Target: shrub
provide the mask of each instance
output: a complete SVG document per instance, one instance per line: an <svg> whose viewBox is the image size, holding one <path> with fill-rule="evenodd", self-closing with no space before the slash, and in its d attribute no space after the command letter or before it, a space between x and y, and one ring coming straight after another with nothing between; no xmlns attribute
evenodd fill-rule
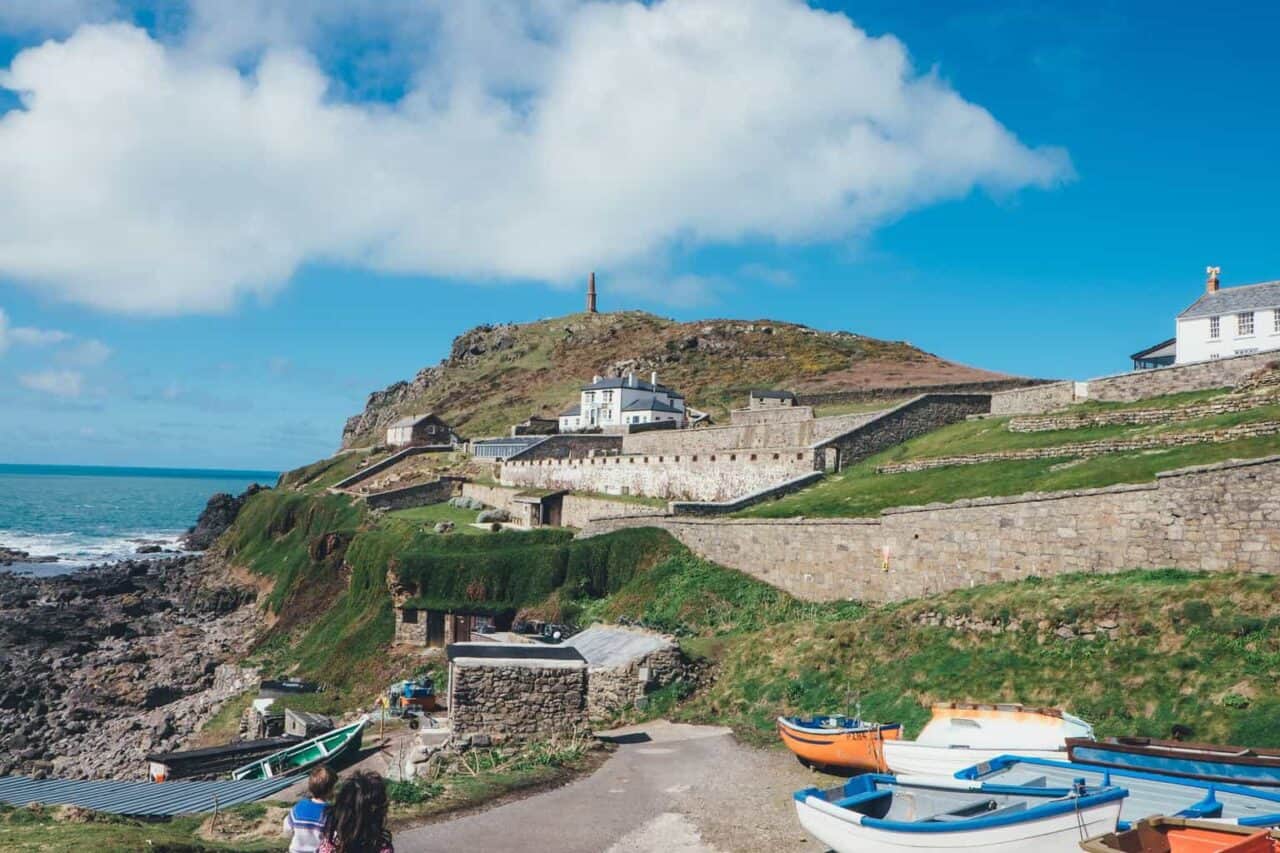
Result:
<svg viewBox="0 0 1280 853"><path fill-rule="evenodd" d="M510 515L504 510L495 508L483 510L477 515L477 522L481 524L495 522L510 522Z"/></svg>

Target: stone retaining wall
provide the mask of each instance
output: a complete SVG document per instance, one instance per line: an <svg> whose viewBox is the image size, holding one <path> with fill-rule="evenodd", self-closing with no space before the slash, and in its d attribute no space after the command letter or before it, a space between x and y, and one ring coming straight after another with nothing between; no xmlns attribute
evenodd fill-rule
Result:
<svg viewBox="0 0 1280 853"><path fill-rule="evenodd" d="M455 449L453 445L418 445L405 448L378 462L371 464L333 485L331 490L343 490L348 489L360 482L386 470L403 460L420 454L450 452Z"/></svg>
<svg viewBox="0 0 1280 853"><path fill-rule="evenodd" d="M619 435L591 434L562 434L551 436L519 453L514 454L505 461L580 458L595 454L617 453L622 449L623 437Z"/></svg>
<svg viewBox="0 0 1280 853"><path fill-rule="evenodd" d="M892 474L928 470L937 468L1007 461L1060 458L1078 458L1141 450L1169 448L1207 443L1219 443L1280 433L1280 422L1266 421L1207 431L1199 431L1125 439L1116 439L1066 444L1048 447L921 459L877 466L877 473Z"/></svg>
<svg viewBox="0 0 1280 853"><path fill-rule="evenodd" d="M898 386L822 392L802 392L797 394L797 405L814 406L894 400L926 394L977 394L1002 392L1007 389L1032 388L1045 384L1047 380L1010 377L1012 378L977 382L931 385Z"/></svg>
<svg viewBox="0 0 1280 853"><path fill-rule="evenodd" d="M581 535L595 535L624 527L651 526L664 528L702 557L749 574L808 600L855 599L880 602L904 599L996 581L1079 572L1112 572L1135 568L1176 567L1191 570L1229 570L1280 573L1280 455L1261 459L1184 469L1159 475L1155 483L988 499L888 510L876 519L752 519L720 520L678 517L614 519L593 523Z"/></svg>
<svg viewBox="0 0 1280 853"><path fill-rule="evenodd" d="M991 397L990 414L997 415L1037 414L1066 408L1076 401L1076 383L1072 381L1059 382L993 393Z"/></svg>
<svg viewBox="0 0 1280 853"><path fill-rule="evenodd" d="M666 511L665 507L648 506L638 503L577 495L567 494L563 497L561 524L567 527L583 528L594 520L627 516L664 515Z"/></svg>
<svg viewBox="0 0 1280 853"><path fill-rule="evenodd" d="M838 464L829 467L843 468L887 448L932 431L944 425L964 420L970 415L986 412L990 407L990 395L939 395L929 394L915 398L885 412L875 413L871 419L849 431L825 440L818 449L820 463L832 448L838 450Z"/></svg>
<svg viewBox="0 0 1280 853"><path fill-rule="evenodd" d="M1280 351L1264 352L1113 375L1088 380L1088 399L1106 402L1129 402L1168 394L1228 387L1238 385L1259 369L1280 361Z"/></svg>
<svg viewBox="0 0 1280 853"><path fill-rule="evenodd" d="M586 702L588 673L585 663L484 660L464 658L451 662L448 705L453 741L464 743L476 743L486 738L493 744L534 742L589 733Z"/></svg>
<svg viewBox="0 0 1280 853"><path fill-rule="evenodd" d="M702 502L676 501L669 504L671 513L677 515L687 515L710 516L730 514L767 500L771 500L807 487L823 479L825 473L818 471L811 471L797 477L755 492L740 496L730 500L715 502Z"/></svg>
<svg viewBox="0 0 1280 853"><path fill-rule="evenodd" d="M720 501L765 488L815 469L814 452L805 446L771 450L746 449L706 453L701 451L651 455L637 454L579 459L505 462L500 468L500 479L503 485L527 488L561 489L612 494L630 494L670 499Z"/></svg>
<svg viewBox="0 0 1280 853"><path fill-rule="evenodd" d="M1277 402L1277 397L1273 394L1264 399L1255 395L1226 397L1218 401L1166 409L1132 409L1115 411L1069 412L1053 415L1012 417L1007 426L1011 432L1035 432L1069 430L1092 427L1116 425L1145 425L1174 423L1248 410Z"/></svg>
<svg viewBox="0 0 1280 853"><path fill-rule="evenodd" d="M509 488L480 484L472 482L465 482L461 487L461 495L480 501L487 506L503 510L514 517L519 513L527 512L527 508L521 504L517 504L514 500L515 496L520 493L521 489Z"/></svg>
<svg viewBox="0 0 1280 853"><path fill-rule="evenodd" d="M806 447L846 432L873 419L879 413L871 412L816 418L753 420L749 423L660 432L629 434L622 438L622 454L629 454L670 456L679 454L731 452L740 450ZM754 411L767 415L789 412L786 408Z"/></svg>
<svg viewBox="0 0 1280 853"><path fill-rule="evenodd" d="M613 668L591 667L589 671L587 701L588 715L593 719L603 719L633 707L649 693L685 677L688 666L678 647L674 645L656 650L623 666ZM642 677L642 669L647 678Z"/></svg>
<svg viewBox="0 0 1280 853"><path fill-rule="evenodd" d="M444 477L435 481L367 495L364 499L367 505L372 509L392 510L423 506L442 502L460 493L463 479L454 477Z"/></svg>

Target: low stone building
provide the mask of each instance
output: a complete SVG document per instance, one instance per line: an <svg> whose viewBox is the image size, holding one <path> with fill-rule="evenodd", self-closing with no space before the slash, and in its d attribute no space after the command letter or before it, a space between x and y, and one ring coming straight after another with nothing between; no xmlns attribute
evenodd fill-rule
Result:
<svg viewBox="0 0 1280 853"><path fill-rule="evenodd" d="M618 712L635 706L651 692L689 675L689 664L673 639L653 632L617 626L595 625L567 640L564 645L579 651L588 664L588 685L587 704L589 716L594 719L606 718Z"/></svg>
<svg viewBox="0 0 1280 853"><path fill-rule="evenodd" d="M451 643L470 642L474 635L509 630L513 620L515 608L508 609L440 603L407 600L395 603L395 642L432 648L442 648Z"/></svg>
<svg viewBox="0 0 1280 853"><path fill-rule="evenodd" d="M763 389L749 391L748 408L753 409L791 407L797 405L797 398L793 392L781 390Z"/></svg>
<svg viewBox="0 0 1280 853"><path fill-rule="evenodd" d="M588 671L586 659L573 647L491 643L459 643L448 645L449 675L448 704L453 741L463 745L515 744L586 735L590 732L587 710Z"/></svg>
<svg viewBox="0 0 1280 853"><path fill-rule="evenodd" d="M425 413L406 416L391 423L386 430L386 444L393 447L429 445L450 445L458 443L457 437L449 425L433 413Z"/></svg>

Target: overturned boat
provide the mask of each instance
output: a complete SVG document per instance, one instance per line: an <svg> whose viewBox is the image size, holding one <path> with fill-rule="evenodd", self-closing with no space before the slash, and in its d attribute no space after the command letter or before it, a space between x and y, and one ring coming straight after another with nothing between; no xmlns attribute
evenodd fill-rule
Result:
<svg viewBox="0 0 1280 853"><path fill-rule="evenodd" d="M360 748L363 729L369 720L366 715L355 722L289 747L233 770L231 776L236 780L266 779L284 775L294 775L320 764L331 762L355 752Z"/></svg>
<svg viewBox="0 0 1280 853"><path fill-rule="evenodd" d="M1118 787L1096 788L1077 783L1063 788L1043 786L1024 787L949 779L908 779L879 774L863 774L833 789L806 788L793 794L801 826L810 834L837 853L889 853L893 851L970 849L1000 853L1075 853L1084 837L1113 831L1127 791Z"/></svg>
<svg viewBox="0 0 1280 853"><path fill-rule="evenodd" d="M887 724L869 723L856 718L842 715L826 715L809 717L777 717L777 727L781 740L798 759L807 766L835 773L853 774L870 771L883 772L887 771L882 745L885 740L898 740L901 735L901 724Z"/></svg>
<svg viewBox="0 0 1280 853"><path fill-rule="evenodd" d="M1280 832L1202 821L1195 821L1176 818L1155 817L1139 822L1134 828L1089 839L1080 845L1082 849L1091 853L1280 853Z"/></svg>
<svg viewBox="0 0 1280 853"><path fill-rule="evenodd" d="M1093 738L1093 730L1091 724L1060 709L1008 704L942 703L932 706L932 718L914 741L900 740L883 743L884 755L889 771L897 774L950 776L967 767L1008 754L1042 758L1065 758L1066 739L1074 737Z"/></svg>
<svg viewBox="0 0 1280 853"><path fill-rule="evenodd" d="M1257 827L1280 826L1280 791L1236 785L1215 783L1132 770L1107 768L1084 764L1016 756L1005 756L963 771L957 776L967 780L1015 786L1031 785L1060 786L1082 779L1091 786L1120 785L1128 791L1117 828L1127 829L1140 820L1154 815L1215 821Z"/></svg>
<svg viewBox="0 0 1280 853"><path fill-rule="evenodd" d="M1067 760L1107 767L1139 770L1184 778L1255 786L1280 787L1280 750L1257 749L1245 747L1205 744L1135 737L1117 737L1104 740L1069 738L1067 742Z"/></svg>
<svg viewBox="0 0 1280 853"><path fill-rule="evenodd" d="M213 776L228 772L250 760L265 757L298 743L302 739L292 735L254 740L233 742L223 745L199 749L164 753L152 753L145 756L149 766L149 778L156 783L203 776Z"/></svg>

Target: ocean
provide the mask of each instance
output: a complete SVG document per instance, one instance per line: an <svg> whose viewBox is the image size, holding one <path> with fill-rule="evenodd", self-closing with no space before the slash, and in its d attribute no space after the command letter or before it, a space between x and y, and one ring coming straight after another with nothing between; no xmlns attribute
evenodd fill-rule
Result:
<svg viewBox="0 0 1280 853"><path fill-rule="evenodd" d="M57 556L59 562L16 564L9 569L43 575L59 574L94 563L109 562L132 556L143 541L172 548L180 535L193 525L210 496L218 492L238 494L252 484L274 485L277 472L251 471L0 464L0 546L25 551L34 556Z"/></svg>

